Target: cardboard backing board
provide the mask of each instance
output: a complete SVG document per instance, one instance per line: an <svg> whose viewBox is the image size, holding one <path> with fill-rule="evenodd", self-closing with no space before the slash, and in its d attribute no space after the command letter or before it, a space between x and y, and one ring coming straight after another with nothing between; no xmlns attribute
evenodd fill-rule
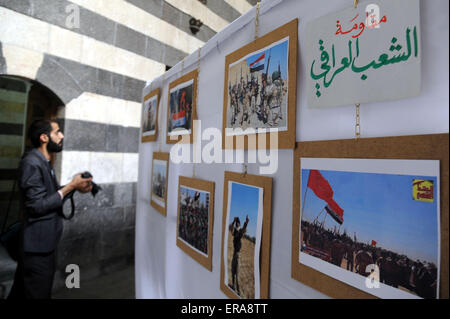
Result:
<svg viewBox="0 0 450 319"><path fill-rule="evenodd" d="M290 22L259 38L226 56L225 67L224 96L222 130L222 149L252 149L256 148L249 143L249 135L241 135L243 138L243 144L237 145L236 136L226 136L225 132L229 94L228 81L229 67L232 63L241 59L251 53L266 47L284 38L289 37L289 52L288 93L288 111L287 131L280 131L278 134L278 144L277 148L282 149L293 149L295 145L296 124L297 66L298 34L298 19L295 19ZM270 138L268 133L263 134L252 134L257 136L257 139L263 139L262 143L266 143L266 149L270 149Z"/></svg>
<svg viewBox="0 0 450 319"><path fill-rule="evenodd" d="M167 110L167 123L166 144L175 144L179 142L187 144L193 144L193 121L197 119L197 112L196 108L197 104L197 96L198 74L198 70L196 69L184 75L170 83L169 86ZM192 105L192 113L190 126L191 130L190 134L182 135L169 136L169 128L170 106L170 91L175 87L185 82L190 81L188 80L193 80ZM189 141L186 139L189 138Z"/></svg>
<svg viewBox="0 0 450 319"><path fill-rule="evenodd" d="M223 204L222 227L221 264L221 274L220 289L230 298L237 299L238 297L228 286L225 282L225 270L224 251L225 235L227 227L226 223L228 199L228 182L230 181L248 185L262 188L264 189L263 200L263 215L260 256L260 299L269 299L269 286L270 264L271 223L272 197L272 178L263 176L245 174L226 171L224 179L224 195Z"/></svg>
<svg viewBox="0 0 450 319"><path fill-rule="evenodd" d="M334 298L375 298L375 297L315 270L299 263L299 230L301 201L300 192L300 158L350 158L373 159L403 159L426 160L440 160L440 227L441 250L440 281L440 298L449 298L449 184L449 134L444 134L373 138L304 142L297 143L294 153L293 198L292 258L291 276L295 279Z"/></svg>
<svg viewBox="0 0 450 319"><path fill-rule="evenodd" d="M153 207L164 216L166 216L167 200L168 183L169 163L170 155L171 154L167 153L154 152L153 154L152 167L152 173L150 185L151 185L150 194L150 203L152 207ZM167 162L166 169L166 181L165 185L164 202L164 207L160 205L155 201L152 199L153 175L153 166L154 160L160 160L165 161Z"/></svg>
<svg viewBox="0 0 450 319"><path fill-rule="evenodd" d="M177 215L177 237L176 242L177 246L181 249L192 258L203 266L210 271L212 271L212 258L213 250L212 252L213 244L212 239L213 233L214 211L214 190L215 186L214 182L193 178L179 176L178 196ZM208 235L208 253L209 254L205 255L194 249L189 245L185 242L179 238L180 207L180 186L186 186L186 187L195 189L209 193Z"/></svg>
<svg viewBox="0 0 450 319"><path fill-rule="evenodd" d="M147 135L147 136L142 135L142 129L141 132L141 142L149 142L156 141L157 138L158 126L159 107L160 101L160 89L158 88L154 90L153 90L148 94L144 97L144 101L143 105L145 105L145 102L149 99L155 96L157 96L156 108L156 112L155 117L156 115L155 124L155 133L151 135ZM144 113L142 117L144 120Z"/></svg>

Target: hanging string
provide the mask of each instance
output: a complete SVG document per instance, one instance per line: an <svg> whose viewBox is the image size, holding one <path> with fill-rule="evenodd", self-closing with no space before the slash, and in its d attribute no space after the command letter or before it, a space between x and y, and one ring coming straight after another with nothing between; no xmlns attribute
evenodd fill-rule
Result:
<svg viewBox="0 0 450 319"><path fill-rule="evenodd" d="M184 66L185 58L183 58L181 66L181 76L183 74L184 70Z"/></svg>
<svg viewBox="0 0 450 319"><path fill-rule="evenodd" d="M145 101L144 99L144 104L142 116L142 123L143 129L142 127L142 132L144 132L144 122L146 114L145 113ZM153 82L154 82L153 80L150 84L149 88L149 92L150 94L153 90ZM156 128L155 129L155 133L154 133L157 139L157 135ZM158 106L156 105L155 111L157 110ZM148 109L148 113L149 112L152 110ZM145 100L145 97L144 98ZM147 115L148 117L148 114ZM156 120L157 122L157 119Z"/></svg>
<svg viewBox="0 0 450 319"><path fill-rule="evenodd" d="M198 104L199 98L198 91L200 84L199 86L200 72L200 66L201 52L201 48L199 48L198 51L197 68L197 77L196 94L196 111L198 108ZM196 115L195 113L194 115Z"/></svg>
<svg viewBox="0 0 450 319"><path fill-rule="evenodd" d="M198 93L199 91L200 68L201 52L201 48L198 49L197 69L197 76L196 91L195 100L196 98L195 104L196 102L195 113L197 113L199 97ZM197 177L196 176L196 164L194 160L193 167L193 178ZM193 138L195 138L195 134L200 134L200 132L193 132ZM197 118L197 114L193 114L193 119L195 119ZM195 140L193 144L193 149L195 146Z"/></svg>
<svg viewBox="0 0 450 319"><path fill-rule="evenodd" d="M163 107L160 107L159 110L158 123L159 121L158 134L159 144L159 148L158 152L161 152L162 144L162 140L163 138L161 134L162 130L162 124L161 117L163 117L162 112ZM165 105L161 102L163 102L163 96L164 98L163 90L165 82L165 77L166 73L163 73L162 81L161 90L160 104Z"/></svg>
<svg viewBox="0 0 450 319"><path fill-rule="evenodd" d="M255 34L254 39L255 41L258 37L259 31L259 24L260 8L260 1L258 1L256 5L256 10L255 27Z"/></svg>
<svg viewBox="0 0 450 319"><path fill-rule="evenodd" d="M220 55L221 53L221 51L219 47L219 41L216 41L216 47L219 53Z"/></svg>
<svg viewBox="0 0 450 319"><path fill-rule="evenodd" d="M258 1L256 5L256 9L255 26L255 30L254 39L255 41L258 39L259 35L259 31L260 21L259 22L260 14L260 1ZM248 166L244 162L243 167L243 177L245 178L247 175Z"/></svg>
<svg viewBox="0 0 450 319"><path fill-rule="evenodd" d="M358 139L359 139L361 135L360 116L360 104L358 103L354 106L356 106L356 111L355 130L355 138ZM356 10L359 0L354 0L353 5L353 6Z"/></svg>
<svg viewBox="0 0 450 319"><path fill-rule="evenodd" d="M355 138L358 139L360 138L361 134L360 117L360 103L356 104L356 116L355 133Z"/></svg>

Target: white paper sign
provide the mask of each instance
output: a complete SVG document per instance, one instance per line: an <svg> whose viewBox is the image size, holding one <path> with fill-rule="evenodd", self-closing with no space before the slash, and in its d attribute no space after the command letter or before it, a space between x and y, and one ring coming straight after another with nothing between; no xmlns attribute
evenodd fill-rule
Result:
<svg viewBox="0 0 450 319"><path fill-rule="evenodd" d="M355 104L406 98L420 95L421 76L420 15L419 0L373 0L375 1L360 2L356 8L351 7L345 10L331 14L313 21L307 25L307 69L308 105L312 108Z"/></svg>

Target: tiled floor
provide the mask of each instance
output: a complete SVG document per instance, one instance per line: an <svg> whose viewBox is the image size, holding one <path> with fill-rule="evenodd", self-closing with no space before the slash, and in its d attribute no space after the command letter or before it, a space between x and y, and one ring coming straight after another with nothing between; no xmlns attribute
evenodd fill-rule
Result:
<svg viewBox="0 0 450 319"><path fill-rule="evenodd" d="M134 264L133 266L93 279L84 281L81 276L80 288L74 288L72 289L64 288L53 293L53 298L56 299L135 299L135 279ZM5 298L9 292L11 287L16 265L8 256L6 252L0 244L0 299Z"/></svg>
<svg viewBox="0 0 450 319"><path fill-rule="evenodd" d="M134 266L131 267L85 282L81 279L80 288L71 289L65 288L53 293L52 299L135 299L135 279Z"/></svg>

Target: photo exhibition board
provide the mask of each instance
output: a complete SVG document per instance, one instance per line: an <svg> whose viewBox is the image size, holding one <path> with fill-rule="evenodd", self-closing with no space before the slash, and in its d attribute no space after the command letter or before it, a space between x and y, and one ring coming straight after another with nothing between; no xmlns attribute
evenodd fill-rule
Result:
<svg viewBox="0 0 450 319"><path fill-rule="evenodd" d="M294 155L292 246L292 277L335 298L432 298L448 296L448 251L449 247L448 226L449 134L434 134L429 135L306 142L298 143ZM379 273L380 287L375 287L366 281L371 265L375 265L374 270ZM324 207L323 216L318 211L318 207ZM330 216L328 223L324 222Z"/></svg>
<svg viewBox="0 0 450 319"><path fill-rule="evenodd" d="M278 132L278 148L293 148L295 144L295 128L297 88L297 54L298 50L297 41L298 20L295 19L259 38L226 56L225 65L224 96L222 134L222 148L227 149L255 149L256 145L252 146L249 137L253 135L262 140L262 144L270 148L269 135L265 132ZM239 142L239 137L243 138L243 142Z"/></svg>
<svg viewBox="0 0 450 319"><path fill-rule="evenodd" d="M180 176L178 188L177 240L177 246L211 272L212 270L212 261L213 249L212 244L214 213L214 182Z"/></svg>
<svg viewBox="0 0 450 319"><path fill-rule="evenodd" d="M159 212L163 215L166 216L167 201L169 164L170 162L168 153L155 152L153 153L151 177L150 181L151 185L150 190L150 202L152 206Z"/></svg>
<svg viewBox="0 0 450 319"><path fill-rule="evenodd" d="M271 226L272 202L272 179L268 177L247 174L243 173L225 172L224 183L222 226L221 273L220 289L229 297L235 299L266 299L270 297L269 289Z"/></svg>
<svg viewBox="0 0 450 319"><path fill-rule="evenodd" d="M167 108L167 129L166 144L174 144L180 142L189 144L193 144L193 122L196 118L197 92L198 79L197 81L198 71L195 70L184 75L170 83L169 87ZM188 138L186 140L182 138Z"/></svg>
<svg viewBox="0 0 450 319"><path fill-rule="evenodd" d="M139 171L137 187L136 228L136 294L138 298L229 298L220 288L221 276L224 172L229 171L240 173L244 171L242 163L207 163L200 161L196 163L170 163L167 196L167 218L158 213L150 204L150 186L153 152L170 152L173 145L166 144L167 128L167 109L170 83L197 68L198 51L192 50L192 54L185 58L183 72L180 62L167 72L147 85L143 92L143 98L155 88L161 89L159 138L154 142L140 143L139 154ZM361 104L361 138L401 136L448 133L449 102L448 95L448 73L441 72L448 69L448 15L448 1L436 0L434 2L420 1L421 77L421 90L418 96L397 100ZM309 108L307 98L308 94L307 83L310 71L306 59L307 54L306 27L310 22L330 14L353 8L353 0L337 0L320 7L315 0L262 1L259 23L259 38L298 18L298 29L296 130L295 141L299 142L350 139L355 138L355 108L354 104L323 108ZM277 171L271 175L262 175L273 178L270 274L269 280L270 298L327 298L337 296L306 283L292 278L293 216L293 163L294 149L280 149L277 154ZM225 57L255 40L255 9L235 21L201 49L197 113L203 131L212 127L222 132L225 67ZM215 182L212 271L208 270L176 246L178 187L179 175ZM248 174L260 175L260 164L247 163ZM441 267L440 298L447 296L443 285L445 268ZM441 258L441 266L449 258L443 252ZM192 159L194 145L188 145ZM205 137L202 147L212 139ZM441 244L446 235L441 231ZM343 285L338 288L345 292L347 288ZM433 159L416 157L411 154L414 159ZM245 160L250 152L244 151ZM441 189L445 182L441 177ZM360 1L361 6L368 1Z"/></svg>
<svg viewBox="0 0 450 319"><path fill-rule="evenodd" d="M141 142L149 142L156 141L158 129L158 122L160 95L160 89L158 88L145 95L144 100L142 114L142 121Z"/></svg>

